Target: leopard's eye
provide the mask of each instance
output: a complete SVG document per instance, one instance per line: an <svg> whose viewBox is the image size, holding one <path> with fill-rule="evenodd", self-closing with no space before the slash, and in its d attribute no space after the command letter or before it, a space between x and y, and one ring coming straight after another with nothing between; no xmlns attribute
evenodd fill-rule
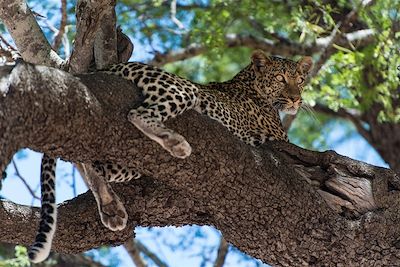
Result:
<svg viewBox="0 0 400 267"><path fill-rule="evenodd" d="M304 81L305 80L301 77L297 77L296 81L298 85L299 84L302 84Z"/></svg>
<svg viewBox="0 0 400 267"><path fill-rule="evenodd" d="M282 82L286 81L285 80L283 76L279 74L274 77L278 80L276 81Z"/></svg>

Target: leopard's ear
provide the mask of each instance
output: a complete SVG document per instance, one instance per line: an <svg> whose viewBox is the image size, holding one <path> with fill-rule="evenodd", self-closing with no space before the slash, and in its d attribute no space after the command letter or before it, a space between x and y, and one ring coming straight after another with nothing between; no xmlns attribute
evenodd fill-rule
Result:
<svg viewBox="0 0 400 267"><path fill-rule="evenodd" d="M270 65L271 60L263 51L259 50L255 50L252 54L251 58L255 71L262 72L269 63Z"/></svg>
<svg viewBox="0 0 400 267"><path fill-rule="evenodd" d="M300 72L305 75L308 75L313 65L313 61L311 57L307 56L305 56L296 63L298 63L298 67L297 67Z"/></svg>

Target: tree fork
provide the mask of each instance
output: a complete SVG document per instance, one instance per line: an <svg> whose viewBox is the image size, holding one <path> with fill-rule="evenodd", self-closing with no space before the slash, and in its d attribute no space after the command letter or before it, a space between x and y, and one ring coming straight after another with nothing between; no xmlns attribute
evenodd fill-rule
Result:
<svg viewBox="0 0 400 267"><path fill-rule="evenodd" d="M65 253L75 253L103 245L118 245L130 238L133 227L195 224L212 225L221 230L226 240L244 252L270 264L295 266L307 264L314 265L397 265L400 261L400 212L399 179L393 171L369 165L331 152L318 152L308 151L287 143L268 143L258 148L253 148L242 143L216 122L191 110L166 124L186 137L193 148L193 154L185 160L174 159L157 144L144 136L127 121L126 113L140 101L140 92L131 83L120 78L99 73L74 76L58 69L21 63L16 66L9 75L1 76L0 91L0 160L2 170L17 149L26 147L74 162L109 161L136 168L148 177L125 184L112 186L125 203L130 220L125 231L111 232L102 225L92 196L88 192L60 205L59 222L53 249ZM38 209L3 201L0 210L0 241L27 244L33 240L35 231L33 221L39 218Z"/></svg>

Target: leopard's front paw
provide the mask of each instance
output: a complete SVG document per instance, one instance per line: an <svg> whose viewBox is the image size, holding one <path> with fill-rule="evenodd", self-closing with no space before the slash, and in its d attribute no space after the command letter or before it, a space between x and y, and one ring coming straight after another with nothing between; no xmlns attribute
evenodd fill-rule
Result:
<svg viewBox="0 0 400 267"><path fill-rule="evenodd" d="M166 150L170 152L172 156L183 159L191 155L192 149L190 145L185 139L184 137L176 133L172 132L166 132L161 135L161 137L163 141L163 146Z"/></svg>
<svg viewBox="0 0 400 267"><path fill-rule="evenodd" d="M100 217L103 224L105 226L111 230L114 231L122 230L126 227L128 218L128 215L124 206L122 202L118 199L113 199L110 203L106 204L103 204L100 208Z"/></svg>

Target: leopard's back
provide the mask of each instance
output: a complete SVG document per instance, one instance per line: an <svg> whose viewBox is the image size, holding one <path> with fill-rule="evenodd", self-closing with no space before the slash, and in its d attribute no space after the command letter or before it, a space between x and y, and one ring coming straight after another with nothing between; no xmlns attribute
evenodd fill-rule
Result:
<svg viewBox="0 0 400 267"><path fill-rule="evenodd" d="M165 130L164 121L180 114L189 109L193 109L214 119L221 123L236 136L248 144L257 145L268 140L288 140L279 118L279 110L292 114L296 113L302 103L301 94L306 79L312 64L311 58L305 57L297 62L283 58L267 56L262 51L255 51L252 56L252 62L232 79L222 83L211 83L207 85L201 85L167 72L155 67L137 62L116 64L107 69L107 73L118 75L133 82L137 86L142 89L145 98L141 106L137 109L132 110L128 118L139 129L161 145L173 155L184 158L191 149L188 144L183 142L182 136L175 135L180 141L175 140L183 149L182 153L173 153L173 146L163 140L162 136L166 134L171 136L171 132Z"/></svg>
<svg viewBox="0 0 400 267"><path fill-rule="evenodd" d="M143 105L145 108L150 107L156 107L152 116L156 116L164 121L179 114L179 110L185 111L192 108L196 102L198 92L198 88L196 84L188 80L171 73L165 71L153 66L137 62L130 62L128 63L121 63L110 66L109 68L101 71L110 74L117 75L125 79L132 81L136 86L140 88L144 97Z"/></svg>

